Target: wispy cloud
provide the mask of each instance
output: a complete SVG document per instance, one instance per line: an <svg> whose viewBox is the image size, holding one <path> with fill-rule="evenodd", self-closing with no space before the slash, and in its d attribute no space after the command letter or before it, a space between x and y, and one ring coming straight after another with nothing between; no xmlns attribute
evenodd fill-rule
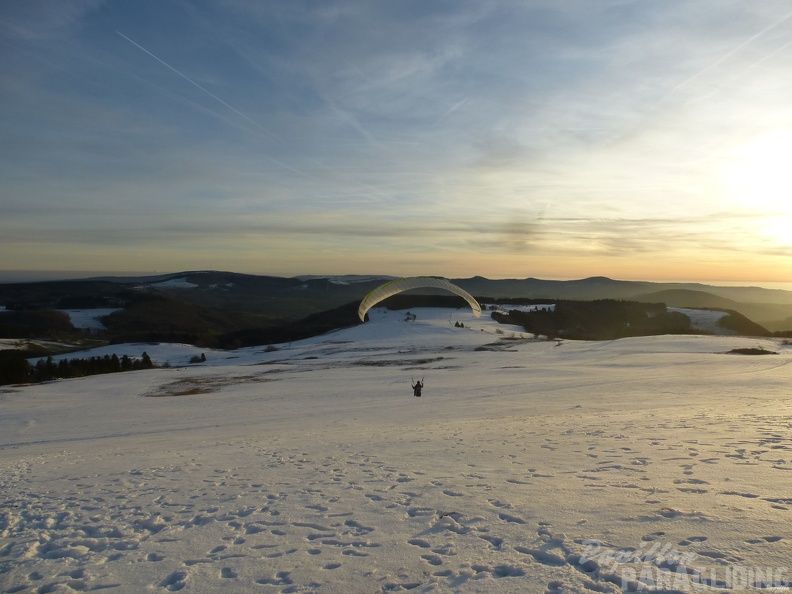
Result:
<svg viewBox="0 0 792 594"><path fill-rule="evenodd" d="M782 270L789 245L761 233L761 216L753 220L750 197L740 205L724 187L724 173L738 146L765 132L792 127L785 77L792 64L792 13L779 6L734 1L562 3L546 0L526 2L384 3L335 0L320 5L304 2L159 3L145 0L133 10L124 4L95 2L31 3L5 9L0 21L2 161L0 248L11 257L51 257L57 250L81 254L102 248L122 262L130 249L158 245L178 266L193 256L222 263L222 253L234 253L224 267L254 272L305 273L383 262L396 267L400 253L412 270L444 275L432 265L479 275L502 265L521 267L503 275L531 274L537 257L555 260L558 276L597 274L597 263L660 260L693 266L701 253L711 262L738 253Z"/></svg>
<svg viewBox="0 0 792 594"><path fill-rule="evenodd" d="M45 0L28 0L24 2L6 2L0 10L0 33L23 40L38 41L52 38L79 26L83 20L93 11L98 10L105 0L64 0L57 2L52 2Z"/></svg>
<svg viewBox="0 0 792 594"><path fill-rule="evenodd" d="M792 12L788 12L779 18L735 46L726 52L713 62L690 76L673 87L671 89L666 96L667 97L677 92L690 84L708 72L716 68L736 54L768 33L782 25L792 17ZM777 51L773 49L766 57L770 56Z"/></svg>

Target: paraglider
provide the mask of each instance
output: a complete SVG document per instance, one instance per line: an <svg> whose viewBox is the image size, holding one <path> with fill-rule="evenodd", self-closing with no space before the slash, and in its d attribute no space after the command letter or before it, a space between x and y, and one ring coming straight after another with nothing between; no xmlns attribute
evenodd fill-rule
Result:
<svg viewBox="0 0 792 594"><path fill-rule="evenodd" d="M413 388L415 398L416 397L421 397L422 395L422 389L424 385L423 380L424 382L423 377L420 381L416 382L413 379L413 383L411 383L412 388Z"/></svg>
<svg viewBox="0 0 792 594"><path fill-rule="evenodd" d="M481 308L478 302L466 291L445 279L433 277L409 277L389 281L376 288L364 297L358 308L358 314L361 321L365 321L366 314L371 307L391 296L410 289L429 287L442 289L460 296L470 305L476 317L480 317Z"/></svg>

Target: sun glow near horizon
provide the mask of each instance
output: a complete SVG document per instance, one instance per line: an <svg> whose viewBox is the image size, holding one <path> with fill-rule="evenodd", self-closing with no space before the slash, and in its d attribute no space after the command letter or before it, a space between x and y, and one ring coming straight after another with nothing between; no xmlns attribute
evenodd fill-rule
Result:
<svg viewBox="0 0 792 594"><path fill-rule="evenodd" d="M5 266L20 270L224 270L289 276L327 272L500 277L766 279L770 282L792 282L792 108L784 89L792 63L792 13L779 3L620 1L582 3L573 11L563 2L368 3L353 12L344 1L326 0L321 10L300 2L169 3L146 0L134 3L44 0L9 4L0 11L3 83L0 87L0 178L0 255Z"/></svg>
<svg viewBox="0 0 792 594"><path fill-rule="evenodd" d="M771 242L785 246L792 245L792 130L782 129L761 135L741 145L733 152L724 172L725 193L730 203L744 212L757 216L756 223L757 232Z"/></svg>

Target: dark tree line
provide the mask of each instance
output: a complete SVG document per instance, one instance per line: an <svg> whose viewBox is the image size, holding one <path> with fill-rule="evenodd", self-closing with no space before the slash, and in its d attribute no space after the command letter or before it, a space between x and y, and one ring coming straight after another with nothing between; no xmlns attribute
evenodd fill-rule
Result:
<svg viewBox="0 0 792 594"><path fill-rule="evenodd" d="M493 312L490 317L501 323L519 325L528 332L555 338L559 337L583 340L609 340L631 336L639 336L670 333L679 334L691 332L691 321L689 317L677 312L667 312L664 303L657 304L614 300L570 301L556 300L555 309L525 312L513 309L507 313Z"/></svg>
<svg viewBox="0 0 792 594"><path fill-rule="evenodd" d="M125 354L119 358L116 354L99 357L64 359L55 362L51 356L40 360L32 366L20 351L0 351L0 384L23 383L31 383L62 379L82 377L92 375L149 369L154 367L152 360L145 351L140 358L132 358Z"/></svg>

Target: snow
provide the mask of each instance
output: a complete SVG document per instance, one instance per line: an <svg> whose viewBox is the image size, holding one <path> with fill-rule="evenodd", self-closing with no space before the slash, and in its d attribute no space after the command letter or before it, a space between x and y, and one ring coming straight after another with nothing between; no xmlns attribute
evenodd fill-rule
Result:
<svg viewBox="0 0 792 594"><path fill-rule="evenodd" d="M30 350L37 350L44 349L54 351L62 350L66 349L79 348L79 346L73 343L66 343L59 341L55 341L39 339L17 338L19 339L0 339L0 347L9 349Z"/></svg>
<svg viewBox="0 0 792 594"><path fill-rule="evenodd" d="M104 330L105 326L100 320L101 318L119 310L119 308L98 308L96 309L77 309L59 310L68 315L73 326L79 329Z"/></svg>
<svg viewBox="0 0 792 594"><path fill-rule="evenodd" d="M728 314L722 311L717 311L693 309L668 307L668 311L681 313L688 316L691 320L692 327L700 331L720 335L735 335L739 332L718 326L718 321Z"/></svg>
<svg viewBox="0 0 792 594"><path fill-rule="evenodd" d="M487 310L491 311L494 307L498 311L505 313L514 310L522 312L554 311L555 311L555 304L548 303L544 304L517 305L505 304L486 304ZM481 305L484 307L485 303Z"/></svg>
<svg viewBox="0 0 792 594"><path fill-rule="evenodd" d="M160 282L151 284L151 287L165 288L176 289L194 289L199 287L199 285L191 282L183 277L179 277Z"/></svg>
<svg viewBox="0 0 792 594"><path fill-rule="evenodd" d="M340 285L347 285L377 281L384 283L390 280L394 280L399 277L376 275L338 275L334 276L316 275L301 275L294 278L296 278L304 281L313 280L328 280L330 283Z"/></svg>
<svg viewBox="0 0 792 594"><path fill-rule="evenodd" d="M205 351L187 345L113 345L137 356L145 349L158 364L167 360L175 366L0 390L0 592L107 591L260 592L610 592L659 590L719 592L760 581L785 586L791 575L792 399L792 348L776 340L721 336L654 336L600 342L544 341L463 310L413 309L416 321L404 322L407 313L373 309L368 323L290 344L228 352ZM732 348L760 346L780 353L767 356L727 355ZM425 376L424 397L412 398L410 379ZM207 363L187 366L188 357L204 351Z"/></svg>

